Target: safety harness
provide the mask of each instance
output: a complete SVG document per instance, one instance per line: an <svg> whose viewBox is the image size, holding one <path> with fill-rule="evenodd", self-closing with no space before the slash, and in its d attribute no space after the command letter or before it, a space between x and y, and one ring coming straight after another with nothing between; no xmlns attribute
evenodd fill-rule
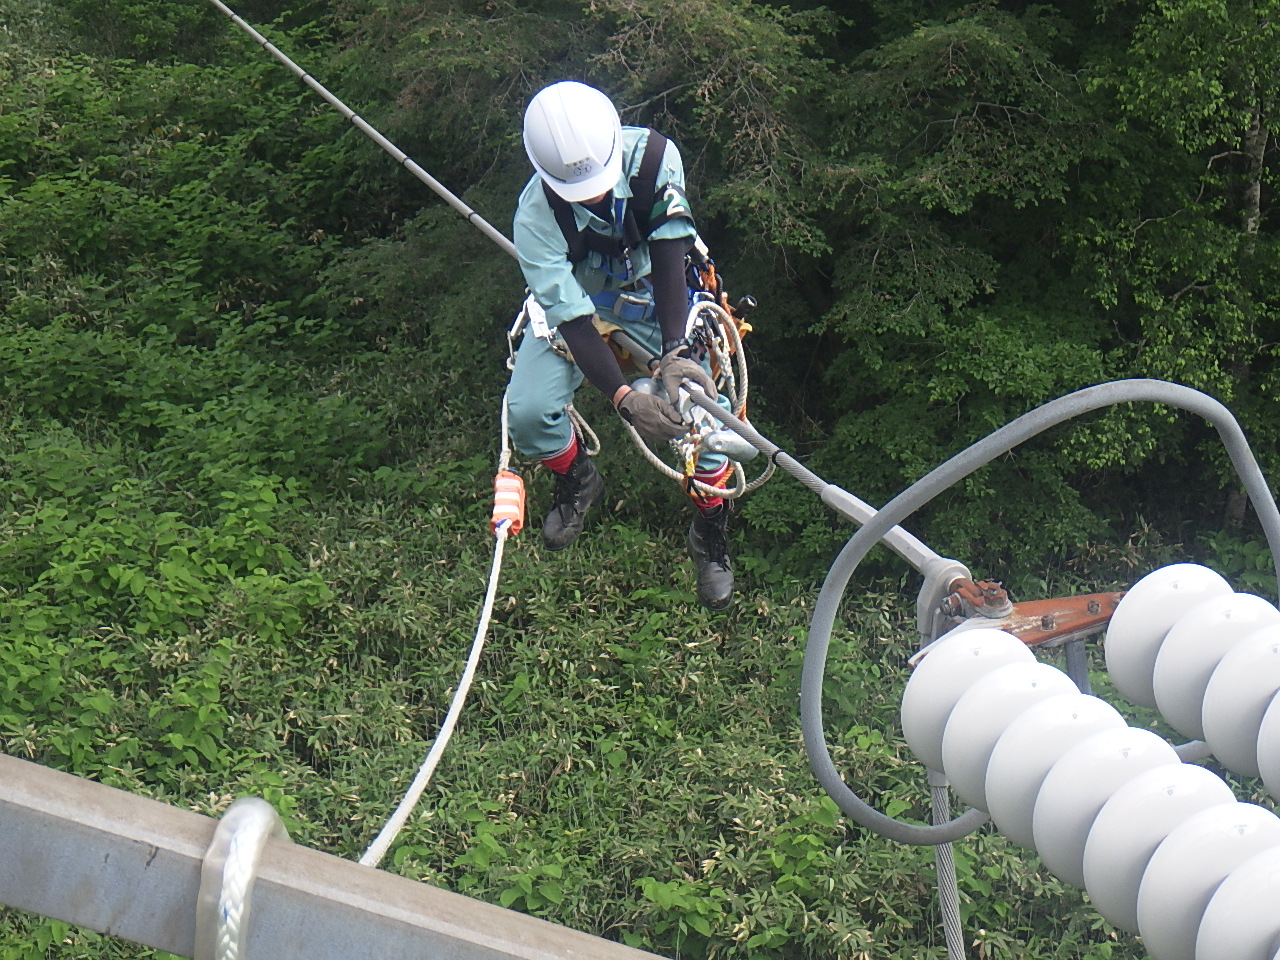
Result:
<svg viewBox="0 0 1280 960"><path fill-rule="evenodd" d="M667 141L658 131L648 127L648 135L639 167L629 181L632 196L628 202L616 197L614 214L623 235L619 237L606 236L589 228L578 229L571 203L558 195L543 181L543 191L566 243L568 261L575 264L585 259L590 251L625 264L625 279L629 280L633 271L629 254L658 228L676 216L691 217L682 197L658 196L657 180ZM624 320L637 321L651 317L654 308L647 279L640 279L619 291L600 292L591 298L596 306L613 312ZM646 296L631 296L642 291ZM673 205L672 198L681 201Z"/></svg>
<svg viewBox="0 0 1280 960"><path fill-rule="evenodd" d="M657 176L668 139L650 127L640 166L629 181L632 197L626 207L622 225L624 235L620 238L604 236L589 228L578 229L570 202L561 197L543 181L543 191L566 241L569 261L578 264L591 250L616 259L623 259L656 229L673 217L664 207L662 212L655 211ZM643 220L637 217L636 210L643 211ZM689 216L686 209L681 215Z"/></svg>

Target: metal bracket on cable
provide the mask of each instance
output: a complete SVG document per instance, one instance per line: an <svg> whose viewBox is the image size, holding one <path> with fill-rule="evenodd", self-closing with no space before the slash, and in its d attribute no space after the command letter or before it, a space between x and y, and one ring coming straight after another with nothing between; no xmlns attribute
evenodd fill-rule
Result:
<svg viewBox="0 0 1280 960"><path fill-rule="evenodd" d="M252 889L263 849L270 838L288 839L287 832L277 812L269 803L257 797L244 797L233 802L219 823L204 858L196 908L194 960L241 960L247 938Z"/></svg>

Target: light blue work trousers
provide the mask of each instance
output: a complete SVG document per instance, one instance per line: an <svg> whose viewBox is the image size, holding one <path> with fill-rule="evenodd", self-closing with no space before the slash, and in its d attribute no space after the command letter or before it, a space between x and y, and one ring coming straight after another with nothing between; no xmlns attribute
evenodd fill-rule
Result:
<svg viewBox="0 0 1280 960"><path fill-rule="evenodd" d="M576 364L555 352L547 340L534 334L531 325L525 329L508 386L507 397L510 437L517 450L525 457L539 459L551 458L566 450L571 443L573 428L566 409L584 378ZM654 320L627 321L602 308L598 313L602 320L620 327L635 341L655 356L660 355L662 339L660 325ZM698 473L711 473L720 469L728 459L722 454L702 453L697 462ZM728 401L722 396L717 400L726 410L730 409ZM704 361L704 369L710 370L709 362Z"/></svg>

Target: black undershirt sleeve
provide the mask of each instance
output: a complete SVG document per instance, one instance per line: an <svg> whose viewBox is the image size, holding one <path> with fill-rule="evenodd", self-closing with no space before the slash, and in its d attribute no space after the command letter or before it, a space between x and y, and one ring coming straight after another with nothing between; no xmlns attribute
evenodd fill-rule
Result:
<svg viewBox="0 0 1280 960"><path fill-rule="evenodd" d="M685 273L685 257L693 242L687 239L666 239L649 241L651 265L650 279L652 283L657 318L664 342L684 338L688 312L688 291Z"/></svg>
<svg viewBox="0 0 1280 960"><path fill-rule="evenodd" d="M649 244L655 313L665 341L684 338L687 315L688 299L685 271L685 256L692 243L685 239L651 241ZM586 378L610 399L626 382L615 356L593 325L591 315L584 315L562 323L557 327L573 355L575 362Z"/></svg>
<svg viewBox="0 0 1280 960"><path fill-rule="evenodd" d="M584 315L562 323L557 327L573 355L574 361L587 379L611 400L618 389L626 382L614 354L594 326L591 315Z"/></svg>

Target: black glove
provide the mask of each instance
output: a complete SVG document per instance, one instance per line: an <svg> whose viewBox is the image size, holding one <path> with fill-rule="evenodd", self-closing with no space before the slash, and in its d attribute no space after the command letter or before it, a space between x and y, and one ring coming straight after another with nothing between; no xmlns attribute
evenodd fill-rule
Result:
<svg viewBox="0 0 1280 960"><path fill-rule="evenodd" d="M647 443L658 444L681 437L688 430L672 405L656 396L630 389L617 404L617 409L621 417L633 426Z"/></svg>
<svg viewBox="0 0 1280 960"><path fill-rule="evenodd" d="M673 404L679 397L678 391L683 380L687 379L699 385L710 399L715 400L718 395L718 390L713 380L700 364L690 358L690 348L683 344L666 352L659 361L654 373L655 379L660 381Z"/></svg>

